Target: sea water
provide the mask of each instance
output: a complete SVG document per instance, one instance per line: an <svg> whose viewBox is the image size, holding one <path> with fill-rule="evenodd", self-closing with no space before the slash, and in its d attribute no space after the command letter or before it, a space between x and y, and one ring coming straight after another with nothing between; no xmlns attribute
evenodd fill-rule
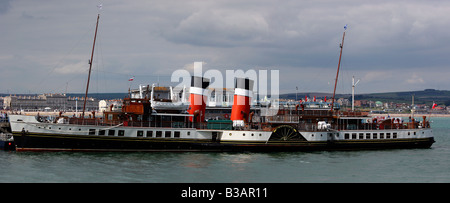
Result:
<svg viewBox="0 0 450 203"><path fill-rule="evenodd" d="M351 182L367 182L371 183L386 182L450 182L450 118L432 118L432 127L435 138L435 142L430 149L408 149L353 151L285 152L269 153L228 153L184 152L180 153L166 152L140 153L102 153L60 152L14 152L0 151L0 182L138 182L161 183L294 183Z"/></svg>

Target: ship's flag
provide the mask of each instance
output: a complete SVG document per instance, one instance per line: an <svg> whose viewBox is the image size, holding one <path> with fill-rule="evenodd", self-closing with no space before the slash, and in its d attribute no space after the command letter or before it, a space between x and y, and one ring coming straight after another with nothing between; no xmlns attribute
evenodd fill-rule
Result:
<svg viewBox="0 0 450 203"><path fill-rule="evenodd" d="M346 30L348 26L347 23L344 27L344 30Z"/></svg>
<svg viewBox="0 0 450 203"><path fill-rule="evenodd" d="M436 109L434 108L438 105L437 104L433 102L432 109Z"/></svg>
<svg viewBox="0 0 450 203"><path fill-rule="evenodd" d="M100 5L97 5L98 10L102 10L102 4L98 4Z"/></svg>
<svg viewBox="0 0 450 203"><path fill-rule="evenodd" d="M127 81L133 81L135 77L134 76Z"/></svg>

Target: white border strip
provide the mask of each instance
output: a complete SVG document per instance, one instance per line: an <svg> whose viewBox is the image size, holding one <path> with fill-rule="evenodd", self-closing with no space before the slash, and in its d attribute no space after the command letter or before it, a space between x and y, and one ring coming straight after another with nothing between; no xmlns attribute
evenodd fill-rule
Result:
<svg viewBox="0 0 450 203"><path fill-rule="evenodd" d="M252 97L253 94L251 90L248 90L240 88L235 88L235 95L250 97Z"/></svg>
<svg viewBox="0 0 450 203"><path fill-rule="evenodd" d="M207 96L208 95L208 91L207 89L203 89L198 87L190 87L190 94L194 94Z"/></svg>

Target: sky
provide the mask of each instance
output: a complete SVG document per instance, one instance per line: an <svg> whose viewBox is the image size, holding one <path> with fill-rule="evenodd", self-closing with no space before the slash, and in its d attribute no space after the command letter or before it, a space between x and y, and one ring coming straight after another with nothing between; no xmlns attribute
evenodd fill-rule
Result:
<svg viewBox="0 0 450 203"><path fill-rule="evenodd" d="M32 94L45 93L81 93L85 91L97 15L100 14L100 18L89 92L127 92L128 88L136 88L140 84L152 84L171 85L170 78L173 72L180 69L192 72L194 62L203 62L203 71L216 70L224 72L228 70L279 70L279 93L301 92L333 92L344 25L348 25L345 36L337 93L351 93L351 77L361 80L356 87L356 93L410 91L427 89L450 90L450 1L428 0L411 0L403 1L379 0L375 1L361 0L222 0L135 0L131 1L115 0L39 0L0 0L0 93ZM127 80L134 76L133 82Z"/></svg>

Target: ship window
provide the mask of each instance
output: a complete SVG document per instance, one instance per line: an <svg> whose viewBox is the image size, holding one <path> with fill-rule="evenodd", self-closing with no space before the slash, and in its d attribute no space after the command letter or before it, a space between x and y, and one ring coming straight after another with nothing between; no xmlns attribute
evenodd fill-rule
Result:
<svg viewBox="0 0 450 203"><path fill-rule="evenodd" d="M174 133L174 137L177 138L181 137L180 136L180 131L175 131Z"/></svg>
<svg viewBox="0 0 450 203"><path fill-rule="evenodd" d="M114 136L115 134L115 130L108 130L108 136Z"/></svg>
<svg viewBox="0 0 450 203"><path fill-rule="evenodd" d="M147 137L153 137L153 131L147 131Z"/></svg>
<svg viewBox="0 0 450 203"><path fill-rule="evenodd" d="M380 139L384 139L384 133L380 133Z"/></svg>
<svg viewBox="0 0 450 203"><path fill-rule="evenodd" d="M390 138L391 137L391 133L386 133L386 138Z"/></svg>
<svg viewBox="0 0 450 203"><path fill-rule="evenodd" d="M124 136L124 130L119 130L118 132L118 136Z"/></svg>
<svg viewBox="0 0 450 203"><path fill-rule="evenodd" d="M394 132L393 134L393 138L397 138L397 132Z"/></svg>
<svg viewBox="0 0 450 203"><path fill-rule="evenodd" d="M137 131L137 137L143 137L143 131Z"/></svg>
<svg viewBox="0 0 450 203"><path fill-rule="evenodd" d="M366 133L366 139L370 139L370 133Z"/></svg>
<svg viewBox="0 0 450 203"><path fill-rule="evenodd" d="M378 137L377 133L373 133L373 139L378 139Z"/></svg>
<svg viewBox="0 0 450 203"><path fill-rule="evenodd" d="M349 133L345 133L344 138L345 139L349 139L350 137Z"/></svg>
<svg viewBox="0 0 450 203"><path fill-rule="evenodd" d="M356 139L356 133L352 133L352 139Z"/></svg>
<svg viewBox="0 0 450 203"><path fill-rule="evenodd" d="M98 136L99 135L105 135L105 131L107 130L99 130Z"/></svg>
<svg viewBox="0 0 450 203"><path fill-rule="evenodd" d="M162 131L156 131L156 137L162 137Z"/></svg>
<svg viewBox="0 0 450 203"><path fill-rule="evenodd" d="M359 139L364 139L364 133L359 133Z"/></svg>
<svg viewBox="0 0 450 203"><path fill-rule="evenodd" d="M166 138L170 138L171 136L171 131L165 131L165 136Z"/></svg>
<svg viewBox="0 0 450 203"><path fill-rule="evenodd" d="M408 135L410 135L410 132L408 132Z"/></svg>
<svg viewBox="0 0 450 203"><path fill-rule="evenodd" d="M89 135L95 135L95 129L89 129Z"/></svg>
<svg viewBox="0 0 450 203"><path fill-rule="evenodd" d="M187 132L187 135L190 135L190 132Z"/></svg>
<svg viewBox="0 0 450 203"><path fill-rule="evenodd" d="M414 135L416 135L416 132L414 132Z"/></svg>

